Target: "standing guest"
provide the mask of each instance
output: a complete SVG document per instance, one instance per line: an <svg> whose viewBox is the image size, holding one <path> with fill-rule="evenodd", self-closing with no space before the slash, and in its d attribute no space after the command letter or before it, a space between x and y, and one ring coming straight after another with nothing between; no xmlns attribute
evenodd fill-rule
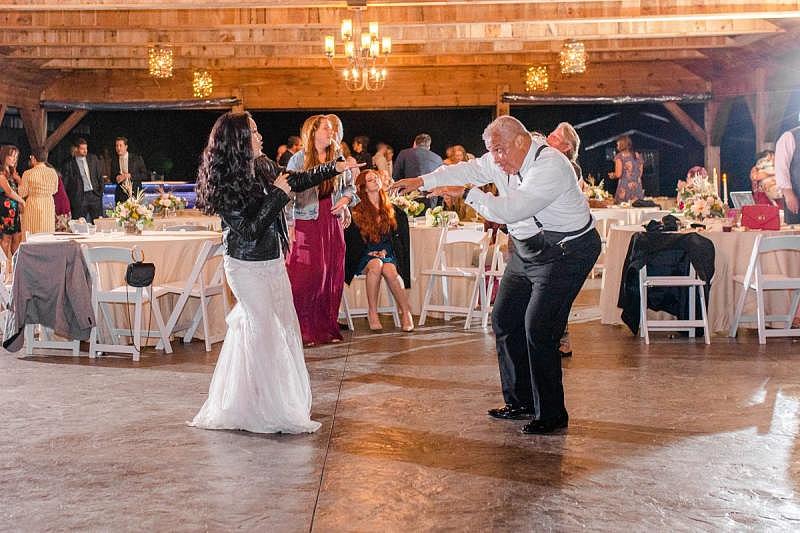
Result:
<svg viewBox="0 0 800 533"><path fill-rule="evenodd" d="M288 148L287 144L282 144L277 147L275 161L280 161L283 155L287 152Z"/></svg>
<svg viewBox="0 0 800 533"><path fill-rule="evenodd" d="M643 171L643 160L641 154L632 150L632 141L628 135L624 135L619 137L616 143L617 153L614 159L616 169L608 174L609 179L615 180L619 179L615 195L615 203L627 202L631 203L644 197L641 179Z"/></svg>
<svg viewBox="0 0 800 533"><path fill-rule="evenodd" d="M63 178L59 173L58 178L58 188L53 197L55 210L55 232L70 232L69 223L71 219L71 208L69 199L63 182Z"/></svg>
<svg viewBox="0 0 800 533"><path fill-rule="evenodd" d="M372 155L368 152L368 148L370 140L368 136L358 136L353 139L351 156L359 163L363 164L365 168L369 169L373 168Z"/></svg>
<svg viewBox="0 0 800 533"><path fill-rule="evenodd" d="M345 231L346 248L345 280L349 285L355 275L366 274L366 290L368 305L368 319L370 330L379 331L382 327L377 310L381 278L385 280L399 308L402 330L408 332L412 331L414 326L406 288L411 287L408 220L404 212L394 208L382 186L380 175L374 170L361 171L355 182L357 194L362 200L352 210L353 223Z"/></svg>
<svg viewBox="0 0 800 533"><path fill-rule="evenodd" d="M566 122L561 122L556 127L546 138L547 144L564 154L569 160L576 175L576 179L582 191L585 187L585 183L582 178L582 170L577 161L577 156L580 144L580 139L576 131L572 125ZM565 329L560 341L559 351L562 357L571 357L573 354L569 337L568 326Z"/></svg>
<svg viewBox="0 0 800 533"><path fill-rule="evenodd" d="M294 235L292 248L288 260L287 267L304 344L308 346L331 342L340 342L342 338L337 320L344 282L345 245L341 217L345 217L347 208L355 194L355 188L347 183L352 179L349 172L307 190L296 194L290 209ZM293 156L287 169L294 171L308 170L320 164L337 159L338 144L334 142L337 134L328 115L314 115L304 122L301 133L303 148Z"/></svg>
<svg viewBox="0 0 800 533"><path fill-rule="evenodd" d="M466 151L464 147L460 145L454 145L447 148L445 154L446 158L442 163L446 165L451 165L459 163L467 160L467 155Z"/></svg>
<svg viewBox="0 0 800 533"><path fill-rule="evenodd" d="M776 185L781 189L786 207L785 220L786 224L800 224L800 201L798 197L800 193L800 152L797 148L800 144L800 125L783 133L776 143L774 162Z"/></svg>
<svg viewBox="0 0 800 533"><path fill-rule="evenodd" d="M393 162L390 153L391 147L382 141L377 144L376 152L372 159L373 168L377 170L386 172L391 179L393 168Z"/></svg>
<svg viewBox="0 0 800 533"><path fill-rule="evenodd" d="M415 137L413 147L400 151L394 165L393 172L393 179L397 180L405 178L414 177L429 173L442 166L443 162L441 157L430 150L432 139L427 133L420 133ZM443 203L437 198L423 198L426 209L432 208Z"/></svg>
<svg viewBox="0 0 800 533"><path fill-rule="evenodd" d="M228 112L216 121L203 154L197 184L199 206L208 214L218 214L222 220L225 254L223 260L227 281L237 300L237 304L227 317L228 329L211 382L207 399L190 425L207 429L229 429L265 433L299 433L316 431L321 425L310 418L312 399L308 373L305 365L300 333L283 256L288 244L283 213L291 189L302 190L319 184L347 168L345 163L331 161L312 170L287 176L278 165L261 154L262 139L249 113ZM254 161L257 157L259 162L256 174Z"/></svg>
<svg viewBox="0 0 800 533"><path fill-rule="evenodd" d="M276 160L280 166L285 167L287 166L292 156L299 151L302 147L301 141L300 137L292 135L288 137L287 142L286 149Z"/></svg>
<svg viewBox="0 0 800 533"><path fill-rule="evenodd" d="M99 159L88 151L88 143L84 138L78 138L76 145L75 153L63 164L62 172L64 183L70 203L70 210L76 219L82 217L91 224L95 218L102 218L103 211L102 200L104 187Z"/></svg>
<svg viewBox="0 0 800 533"><path fill-rule="evenodd" d="M532 421L522 428L523 433L534 434L552 433L568 426L568 415L564 401L559 340L566 325L571 306L600 252L600 237L595 229L587 201L577 184L573 170L566 156L533 137L517 119L503 115L488 125L483 134L488 153L477 160L442 168L430 174L397 182L395 188L405 190L421 188L440 195L461 196L486 219L506 224L514 244L514 253L504 272L493 310L492 324L496 339L505 406L489 410L489 416L504 419L518 419L532 415ZM463 189L468 182L478 185L493 183L498 187L499 197L484 193L477 188Z"/></svg>
<svg viewBox="0 0 800 533"><path fill-rule="evenodd" d="M0 247L5 254L7 263L9 267L11 258L16 250L14 246L14 239L16 235L20 235L20 210L24 208L25 202L17 192L16 188L14 176L18 175L16 168L18 163L19 151L15 145L3 145L0 149L0 188L2 192L0 196L0 228L2 228L2 239L0 239Z"/></svg>
<svg viewBox="0 0 800 533"><path fill-rule="evenodd" d="M26 200L26 206L21 218L22 232L27 233L53 233L55 229L55 204L53 196L58 190L58 176L55 170L46 164L47 153L40 148L35 150L30 158L31 168L23 173L18 193Z"/></svg>
<svg viewBox="0 0 800 533"><path fill-rule="evenodd" d="M111 165L111 174L114 178L116 184L115 193L115 204L127 200L128 194L123 187L123 184L128 183L134 195L141 188L141 184L147 177L147 169L143 159L140 155L128 152L128 140L124 137L117 137L115 140L115 148L117 157L112 158Z"/></svg>

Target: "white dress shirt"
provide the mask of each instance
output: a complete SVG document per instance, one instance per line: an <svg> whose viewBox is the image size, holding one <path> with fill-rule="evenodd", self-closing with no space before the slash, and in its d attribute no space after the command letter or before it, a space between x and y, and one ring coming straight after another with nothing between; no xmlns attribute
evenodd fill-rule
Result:
<svg viewBox="0 0 800 533"><path fill-rule="evenodd" d="M479 186L491 183L496 185L499 195L495 196L472 188L465 201L487 220L507 225L511 235L520 240L527 239L540 231L533 217L535 216L546 230L560 232L578 231L586 226L591 216L587 199L579 188L574 170L568 159L557 150L549 147L543 149L534 161L535 155L542 143L541 139L532 136L532 143L518 174L509 176L494 163L491 153L487 153L480 158L450 166L444 166L431 173L422 176L424 182L423 189L430 190L439 186L475 184Z"/></svg>
<svg viewBox="0 0 800 533"><path fill-rule="evenodd" d="M124 156L119 156L119 164L120 172L123 173L127 173L128 171L128 163L129 155L127 152Z"/></svg>
<svg viewBox="0 0 800 533"><path fill-rule="evenodd" d="M790 130L783 133L777 141L776 146L774 159L775 177L777 186L781 189L792 189L791 183L790 168L795 149L795 141L793 133Z"/></svg>

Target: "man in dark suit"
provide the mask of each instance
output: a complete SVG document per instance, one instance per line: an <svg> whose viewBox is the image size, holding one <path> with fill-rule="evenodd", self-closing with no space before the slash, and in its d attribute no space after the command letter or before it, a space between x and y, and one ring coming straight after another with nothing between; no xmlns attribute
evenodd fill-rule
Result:
<svg viewBox="0 0 800 533"><path fill-rule="evenodd" d="M147 177L147 169L142 157L139 154L128 153L128 140L124 137L117 137L115 141L115 148L117 157L112 157L111 164L111 174L116 182L115 197L115 203L124 202L129 197L121 185L127 181L132 185L132 194L135 194L141 188L141 184Z"/></svg>
<svg viewBox="0 0 800 533"><path fill-rule="evenodd" d="M62 174L64 185L70 202L72 218L77 219L83 216L90 224L96 218L102 217L103 208L102 204L103 188L104 187L99 160L95 155L88 152L88 144L85 139L81 138L77 140L74 156L69 158L63 165Z"/></svg>
<svg viewBox="0 0 800 533"><path fill-rule="evenodd" d="M288 166L289 161L294 154L302 148L302 142L300 137L296 136L289 136L287 142L287 149L279 158L277 162L280 166L284 167Z"/></svg>
<svg viewBox="0 0 800 533"><path fill-rule="evenodd" d="M415 137L414 146L403 150L399 153L393 168L393 179L396 181L401 179L420 176L431 172L443 165L443 161L441 157L430 150L432 140L430 136L424 132ZM442 205L442 197L423 198L422 200L428 210L438 205Z"/></svg>

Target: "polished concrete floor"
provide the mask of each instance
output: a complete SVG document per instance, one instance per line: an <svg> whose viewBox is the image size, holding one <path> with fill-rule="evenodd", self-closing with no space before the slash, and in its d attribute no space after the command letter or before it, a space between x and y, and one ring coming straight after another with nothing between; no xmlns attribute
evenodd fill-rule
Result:
<svg viewBox="0 0 800 533"><path fill-rule="evenodd" d="M23 358L0 352L0 530L301 531L414 531L425 530L524 531L637 531L800 530L800 446L797 435L800 406L800 344L777 338L760 347L752 334L734 341L718 336L710 348L695 340L657 336L649 347L626 331L592 322L594 293L585 292L577 309L580 321L571 325L575 357L563 362L571 427L561 436L523 436L518 432L523 423L490 420L484 412L501 403L492 334L438 321L408 336L390 329L379 335L360 330L341 344L306 351L314 393L313 418L324 424L316 434L301 436L269 435L197 430L185 425L204 401L216 357L195 343L170 356L148 351L137 364L122 356L98 360L46 355Z"/></svg>

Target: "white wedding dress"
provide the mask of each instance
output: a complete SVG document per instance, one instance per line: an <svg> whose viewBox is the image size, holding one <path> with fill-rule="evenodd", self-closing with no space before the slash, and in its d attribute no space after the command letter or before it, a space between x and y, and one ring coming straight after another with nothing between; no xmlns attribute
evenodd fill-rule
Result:
<svg viewBox="0 0 800 533"><path fill-rule="evenodd" d="M316 431L321 424L310 419L312 400L309 377L305 364L300 329L293 302L292 293L283 258L267 261L242 261L224 255L224 267L228 282L238 302L227 317L228 329L211 382L207 400L190 425L207 429L236 429L259 433L299 433Z"/></svg>

